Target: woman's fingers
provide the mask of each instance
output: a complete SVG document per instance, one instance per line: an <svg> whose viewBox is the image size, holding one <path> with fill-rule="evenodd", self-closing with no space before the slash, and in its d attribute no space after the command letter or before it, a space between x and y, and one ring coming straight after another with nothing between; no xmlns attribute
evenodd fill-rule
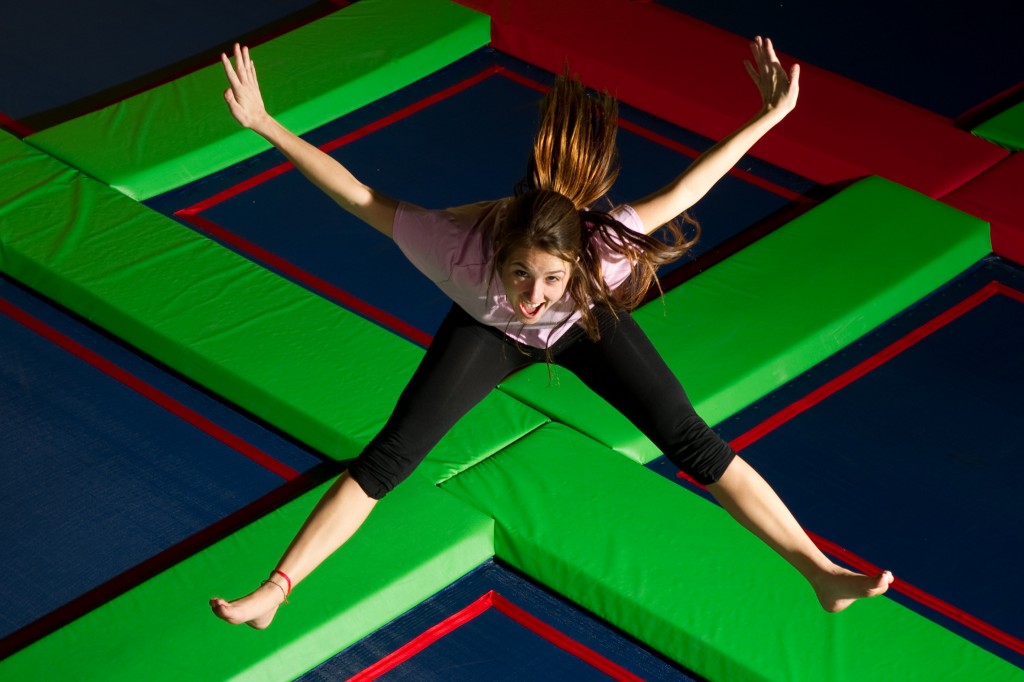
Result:
<svg viewBox="0 0 1024 682"><path fill-rule="evenodd" d="M766 38L764 42L765 52L769 63L779 63L779 61L773 47L771 40Z"/></svg>
<svg viewBox="0 0 1024 682"><path fill-rule="evenodd" d="M248 80L249 71L248 60L248 48L242 48L237 42L234 47L235 59L235 67L239 76L239 80L244 83Z"/></svg>
<svg viewBox="0 0 1024 682"><path fill-rule="evenodd" d="M752 79L755 83L755 84L759 83L759 75L757 70L752 64L749 60L744 60L744 66L746 70Z"/></svg>
<svg viewBox="0 0 1024 682"><path fill-rule="evenodd" d="M243 47L236 43L233 50L234 58L234 65L226 54L222 53L221 57L229 83L235 92L236 98L245 90L251 88L258 88L254 64L252 60L247 47Z"/></svg>
<svg viewBox="0 0 1024 682"><path fill-rule="evenodd" d="M222 52L221 57L222 63L224 67L226 76L232 88L240 87L240 83L237 75L227 55Z"/></svg>
<svg viewBox="0 0 1024 682"><path fill-rule="evenodd" d="M254 129L262 124L268 116L266 111L256 76L256 69L248 48L236 43L231 51L220 54L230 88L223 94L234 117L243 127Z"/></svg>
<svg viewBox="0 0 1024 682"><path fill-rule="evenodd" d="M770 39L757 36L749 43L753 59L743 61L748 74L759 88L765 107L773 109L778 107L787 111L795 106L799 85L799 66L795 64L787 71L781 63Z"/></svg>
<svg viewBox="0 0 1024 682"><path fill-rule="evenodd" d="M761 72L763 65L763 58L761 46L761 36L756 36L750 43L749 45L753 59L753 65L756 71Z"/></svg>

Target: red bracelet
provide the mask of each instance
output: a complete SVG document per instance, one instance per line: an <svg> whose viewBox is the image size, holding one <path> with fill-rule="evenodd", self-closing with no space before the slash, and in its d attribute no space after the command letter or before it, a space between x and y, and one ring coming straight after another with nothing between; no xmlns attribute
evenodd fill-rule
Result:
<svg viewBox="0 0 1024 682"><path fill-rule="evenodd" d="M274 569L271 574L272 575L276 573L283 577L287 584L287 591L285 597L287 598L289 596L292 589L292 582L288 575L282 571L278 569Z"/></svg>

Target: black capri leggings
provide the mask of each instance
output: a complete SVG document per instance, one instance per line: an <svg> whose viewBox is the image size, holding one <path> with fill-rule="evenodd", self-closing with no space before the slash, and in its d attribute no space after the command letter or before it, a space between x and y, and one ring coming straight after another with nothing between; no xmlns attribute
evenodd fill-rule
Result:
<svg viewBox="0 0 1024 682"><path fill-rule="evenodd" d="M350 473L370 497L380 499L407 477L454 424L508 375L531 364L546 361L544 350L519 345L497 329L482 325L454 304L384 427L349 467ZM594 308L600 327L600 341L592 342L580 326L574 325L550 348L551 362L572 371L590 388L636 425L675 465L704 485L719 480L736 453L699 418L681 385L632 317L621 312L617 318L607 309Z"/></svg>

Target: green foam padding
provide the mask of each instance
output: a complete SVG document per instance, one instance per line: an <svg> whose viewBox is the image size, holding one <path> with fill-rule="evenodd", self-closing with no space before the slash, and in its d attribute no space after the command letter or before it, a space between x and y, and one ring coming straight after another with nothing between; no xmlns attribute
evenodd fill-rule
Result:
<svg viewBox="0 0 1024 682"><path fill-rule="evenodd" d="M289 603L282 606L270 628L262 632L223 623L211 614L206 599L217 595L232 598L250 592L274 564L323 491L323 487L314 490L0 662L0 680L93 680L134 682L168 680L291 680L408 610L493 556L493 520L415 476L384 499L356 535L294 590Z"/></svg>
<svg viewBox="0 0 1024 682"><path fill-rule="evenodd" d="M1023 671L885 597L859 602L840 614L826 614L800 575L717 506L562 425L549 424L442 486L496 519L495 555L709 680L841 681L966 679L1023 680Z"/></svg>
<svg viewBox="0 0 1024 682"><path fill-rule="evenodd" d="M798 218L637 311L634 316L682 382L699 413L711 424L721 421L837 351L924 296L992 252L987 223L890 181L874 177L859 181ZM640 432L566 370L557 372L558 381L552 383L543 368L532 368L505 381L501 389L555 420L570 426L642 463L662 454Z"/></svg>
<svg viewBox="0 0 1024 682"><path fill-rule="evenodd" d="M1020 103L995 116L973 129L972 133L1011 150L1018 151L1024 150L1024 103Z"/></svg>
<svg viewBox="0 0 1024 682"><path fill-rule="evenodd" d="M284 124L299 135L393 92L489 43L489 18L448 0L361 0L341 10L252 49L268 109ZM147 199L234 164L268 148L266 141L238 126L228 112L222 94L227 85L222 66L217 63L169 83L26 138L30 143L137 200Z"/></svg>
<svg viewBox="0 0 1024 682"><path fill-rule="evenodd" d="M440 484L481 462L549 421L541 414L499 391L492 391L484 401L475 407L450 430L415 471L434 484Z"/></svg>
<svg viewBox="0 0 1024 682"><path fill-rule="evenodd" d="M186 376L337 460L353 457L383 424L424 351L394 334L274 274L184 226L67 167L8 135L0 135L0 162L9 172L9 181L0 186L0 270L91 321ZM424 472L438 482L495 451L542 423L545 418L496 391L453 430L436 450Z"/></svg>

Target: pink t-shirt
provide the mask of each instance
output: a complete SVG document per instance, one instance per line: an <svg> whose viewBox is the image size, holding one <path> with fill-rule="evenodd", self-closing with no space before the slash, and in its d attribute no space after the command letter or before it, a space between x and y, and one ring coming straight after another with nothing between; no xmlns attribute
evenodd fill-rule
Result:
<svg viewBox="0 0 1024 682"><path fill-rule="evenodd" d="M511 338L531 347L544 348L554 343L580 316L568 294L547 309L537 322L527 325L516 320L498 275L491 282L492 254L486 247L485 237L504 213L509 199L501 199L441 210L428 210L406 203L400 203L395 218L393 233L395 242L412 263L466 312L481 323L498 328ZM606 284L612 289L622 284L632 271L628 260L609 249L603 249L602 270ZM621 206L610 214L632 231L643 232L643 224L631 206ZM604 241L596 233L594 237L601 249Z"/></svg>

